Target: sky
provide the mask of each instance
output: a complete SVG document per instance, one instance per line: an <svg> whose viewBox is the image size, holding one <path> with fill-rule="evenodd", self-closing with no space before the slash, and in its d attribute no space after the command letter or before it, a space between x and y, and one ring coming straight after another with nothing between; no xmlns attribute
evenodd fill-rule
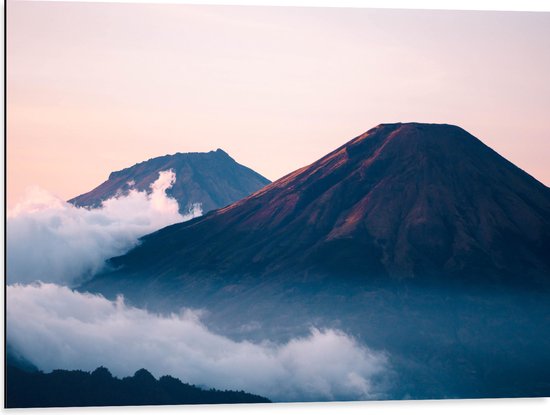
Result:
<svg viewBox="0 0 550 415"><path fill-rule="evenodd" d="M38 186L66 199L88 191L107 179L109 173L153 157L178 152L223 149L238 161L272 180L311 162L379 123L413 121L457 124L548 186L550 182L549 151L550 119L550 13L398 10L279 7L212 6L44 2L8 0L7 21L7 201L9 209L23 199L28 188Z"/></svg>

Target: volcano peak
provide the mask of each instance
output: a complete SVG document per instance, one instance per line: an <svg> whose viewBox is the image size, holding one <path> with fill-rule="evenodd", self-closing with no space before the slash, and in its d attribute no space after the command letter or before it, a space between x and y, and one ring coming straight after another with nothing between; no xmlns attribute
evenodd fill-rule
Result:
<svg viewBox="0 0 550 415"><path fill-rule="evenodd" d="M300 275L304 272L338 276L357 275L365 277L456 278L507 279L519 275L526 279L530 275L550 275L550 190L459 127L446 124L397 123L380 125L353 139L319 160L284 177L246 198L195 221L172 226L145 238L144 243L126 256L114 261L122 269L142 266L140 258L149 258L149 263L161 263L168 267L164 272L181 275L198 270L234 275ZM167 257L154 259L161 254Z"/></svg>

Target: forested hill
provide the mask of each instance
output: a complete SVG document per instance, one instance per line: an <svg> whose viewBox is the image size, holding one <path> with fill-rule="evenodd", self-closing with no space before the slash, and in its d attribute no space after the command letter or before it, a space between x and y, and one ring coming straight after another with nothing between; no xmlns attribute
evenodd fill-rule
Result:
<svg viewBox="0 0 550 415"><path fill-rule="evenodd" d="M241 391L222 391L213 389L207 390L181 382L179 379L168 376L162 376L157 380L145 369L138 370L133 376L120 379L112 376L108 369L101 367L91 372L79 371L55 370L50 373L34 372L27 372L12 366L7 366L7 408L101 406L201 404L254 403L269 403L269 399Z"/></svg>

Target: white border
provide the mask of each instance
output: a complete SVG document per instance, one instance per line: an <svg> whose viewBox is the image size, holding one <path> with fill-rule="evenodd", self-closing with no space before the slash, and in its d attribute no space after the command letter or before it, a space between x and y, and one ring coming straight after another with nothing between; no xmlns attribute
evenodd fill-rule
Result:
<svg viewBox="0 0 550 415"><path fill-rule="evenodd" d="M328 415L339 414L400 415L458 415L495 414L514 415L524 413L530 415L550 415L550 398L533 399L468 400L438 401L404 401L300 404L240 405L225 405L105 408L29 409L0 410L1 413L16 414L40 414L49 415L78 414L82 415L93 414L140 414L218 414L281 414ZM245 0L71 0L11 0L15 1L49 1L127 3L162 3L228 5L306 6L323 7L356 7L461 10L540 11L550 11L550 0L376 0ZM0 386L3 391L3 375L0 381Z"/></svg>
<svg viewBox="0 0 550 415"><path fill-rule="evenodd" d="M525 0L521 1L493 0L442 0L438 1L428 0L18 0L22 1L49 1L82 2L127 3L185 4L220 5L248 5L326 7L358 7L404 9L432 9L455 10L491 10L514 11L550 11L550 2L546 0Z"/></svg>

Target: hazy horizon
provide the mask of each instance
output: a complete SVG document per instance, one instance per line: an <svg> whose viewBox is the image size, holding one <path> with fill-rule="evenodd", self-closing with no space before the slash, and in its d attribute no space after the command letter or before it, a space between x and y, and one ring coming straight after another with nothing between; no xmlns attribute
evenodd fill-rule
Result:
<svg viewBox="0 0 550 415"><path fill-rule="evenodd" d="M90 190L105 180L109 173L154 157L179 152L222 150L272 181L323 156L345 142L380 123L417 121L459 125L544 184L550 184L550 169L546 166L550 100L550 55L550 13L437 11L246 6L219 6L38 2L7 1L7 200L9 208L21 200L27 187L37 185L67 199Z"/></svg>

